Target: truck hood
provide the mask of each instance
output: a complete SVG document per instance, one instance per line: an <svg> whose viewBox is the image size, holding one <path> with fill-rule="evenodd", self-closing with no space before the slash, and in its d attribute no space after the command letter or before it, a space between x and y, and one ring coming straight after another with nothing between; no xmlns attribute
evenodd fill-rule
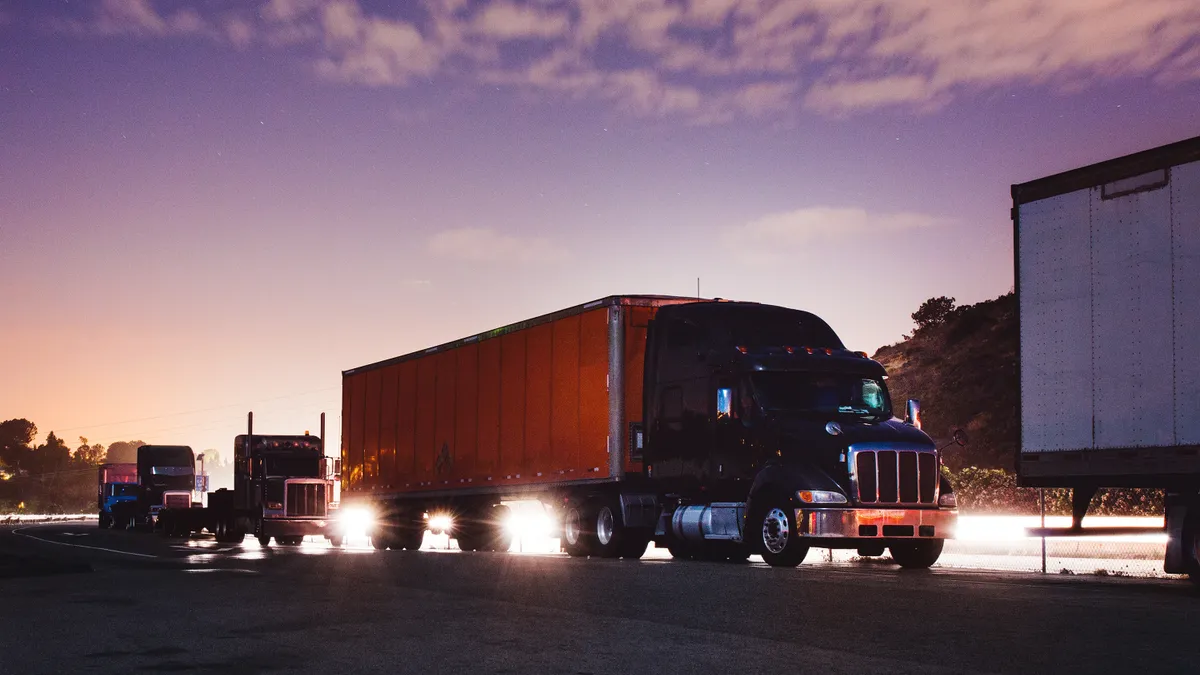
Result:
<svg viewBox="0 0 1200 675"><path fill-rule="evenodd" d="M833 436L824 429L831 420L812 417L777 417L770 419L770 428L781 459L781 469L799 479L804 475L804 483L815 487L818 482L831 481L827 489L838 489L848 495L850 490L848 467L842 459L850 445L861 443L901 443L936 447L931 439L922 431L897 419L878 422L862 422L846 419L836 420L843 433Z"/></svg>

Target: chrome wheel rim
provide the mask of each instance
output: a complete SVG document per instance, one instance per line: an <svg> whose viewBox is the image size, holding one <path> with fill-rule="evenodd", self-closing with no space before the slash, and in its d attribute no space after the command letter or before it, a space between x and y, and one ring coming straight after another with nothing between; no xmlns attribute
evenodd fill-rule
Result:
<svg viewBox="0 0 1200 675"><path fill-rule="evenodd" d="M580 539L580 529L581 517L578 509L572 508L567 513L564 524L564 537L570 545L575 545L579 543Z"/></svg>
<svg viewBox="0 0 1200 675"><path fill-rule="evenodd" d="M601 544L606 546L612 541L614 530L614 520L612 512L610 508L606 506L601 508L597 518L596 528L597 538Z"/></svg>
<svg viewBox="0 0 1200 675"><path fill-rule="evenodd" d="M774 554L782 553L787 546L790 530L787 514L779 508L773 508L768 512L763 521L762 528L762 541L767 552Z"/></svg>

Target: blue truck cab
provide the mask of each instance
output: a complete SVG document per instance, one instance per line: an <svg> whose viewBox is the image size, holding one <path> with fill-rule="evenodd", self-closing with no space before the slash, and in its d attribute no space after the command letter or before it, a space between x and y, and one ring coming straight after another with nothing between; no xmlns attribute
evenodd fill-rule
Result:
<svg viewBox="0 0 1200 675"><path fill-rule="evenodd" d="M136 507L139 491L137 473L137 465L133 463L112 463L99 466L98 485L98 524L101 529L106 529L118 524L124 525L129 518L129 513Z"/></svg>

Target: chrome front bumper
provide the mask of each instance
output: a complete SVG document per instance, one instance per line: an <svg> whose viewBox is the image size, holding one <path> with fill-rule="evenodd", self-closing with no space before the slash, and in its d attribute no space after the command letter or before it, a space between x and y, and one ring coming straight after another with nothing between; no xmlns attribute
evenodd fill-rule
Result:
<svg viewBox="0 0 1200 675"><path fill-rule="evenodd" d="M332 521L325 520L273 519L268 518L263 520L263 530L265 534L272 536L292 536L323 535Z"/></svg>
<svg viewBox="0 0 1200 675"><path fill-rule="evenodd" d="M953 538L957 524L958 514L956 509L898 509L837 508L831 509L796 509L796 520L801 536L815 538L892 539L903 538Z"/></svg>

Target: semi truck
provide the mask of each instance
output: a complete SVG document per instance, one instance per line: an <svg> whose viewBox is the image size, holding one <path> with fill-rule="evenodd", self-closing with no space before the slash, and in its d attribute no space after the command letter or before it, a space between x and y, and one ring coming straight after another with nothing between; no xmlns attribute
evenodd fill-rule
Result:
<svg viewBox="0 0 1200 675"><path fill-rule="evenodd" d="M222 543L241 543L249 533L265 547L273 539L281 545L298 546L308 534L325 536L336 546L341 546L344 536L337 528L336 518L335 483L338 462L331 462L325 456L323 440L325 417L322 413L320 435L263 435L254 433L253 412L248 415L247 433L236 437L234 443L234 488L208 492L207 508L173 509L161 513L164 536L184 536L207 529Z"/></svg>
<svg viewBox="0 0 1200 675"><path fill-rule="evenodd" d="M1039 528L1033 532L1044 536L1159 531L1164 528L1083 528L1082 522L1097 491L1102 488L1157 488L1165 491L1166 570L1200 580L1200 402L1190 386L1200 379L1200 175L1200 137L1011 186L1015 271L1020 327L1019 482L1023 486L1071 488L1072 524L1065 528Z"/></svg>
<svg viewBox="0 0 1200 675"><path fill-rule="evenodd" d="M127 523L128 517L125 512L136 505L139 490L137 468L137 463L106 463L98 466L98 526L102 529L110 528L116 523Z"/></svg>
<svg viewBox="0 0 1200 675"><path fill-rule="evenodd" d="M812 547L857 549L861 555L890 555L902 567L923 568L934 564L955 528L958 513L952 487L942 474L939 450L921 428L918 401L908 401L905 420L895 419L883 367L863 353L848 350L827 323L812 313L764 304L658 296L613 296L410 354L343 372L343 502L375 512L372 543L378 549L420 549L426 529L447 530L463 550L508 550L506 500L535 499L552 508L561 526L561 545L568 555L639 558L652 541L680 558L743 560L756 553L772 566L798 566Z"/></svg>
<svg viewBox="0 0 1200 675"><path fill-rule="evenodd" d="M176 511L191 509L193 505L193 492L195 485L195 460L193 450L188 446L162 445L144 445L137 449L136 473L138 481L137 497L131 505L120 508L121 518L116 522L128 529L153 529L158 526L160 514L164 508Z"/></svg>

